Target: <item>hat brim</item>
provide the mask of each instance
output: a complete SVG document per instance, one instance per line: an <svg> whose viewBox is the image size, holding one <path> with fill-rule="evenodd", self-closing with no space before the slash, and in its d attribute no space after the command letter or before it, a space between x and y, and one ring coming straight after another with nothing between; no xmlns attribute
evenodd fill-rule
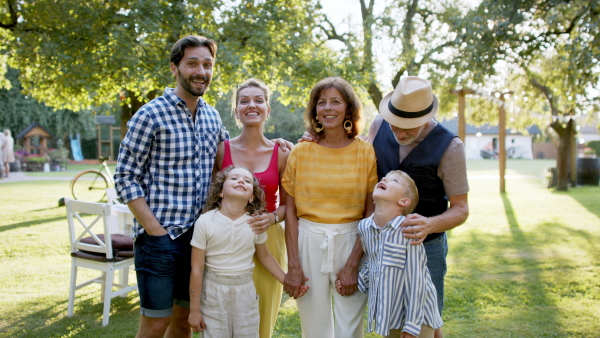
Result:
<svg viewBox="0 0 600 338"><path fill-rule="evenodd" d="M411 129L419 127L423 125L432 119L435 115L438 109L438 101L437 97L433 94L433 107L430 113L420 117L414 118L404 118L397 116L390 111L388 107L388 104L391 99L393 92L390 92L384 97L380 103L379 108L379 112L382 117L390 124L398 128L405 129Z"/></svg>

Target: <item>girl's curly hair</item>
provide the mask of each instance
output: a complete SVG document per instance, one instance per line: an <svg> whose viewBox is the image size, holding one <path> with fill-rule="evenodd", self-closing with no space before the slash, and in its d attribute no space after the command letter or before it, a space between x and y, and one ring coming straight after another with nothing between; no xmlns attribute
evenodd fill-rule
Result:
<svg viewBox="0 0 600 338"><path fill-rule="evenodd" d="M202 212L206 212L215 209L219 209L222 198L220 195L223 190L223 186L230 172L234 169L243 169L249 172L253 178L253 201L247 204L246 211L250 214L261 214L266 212L265 194L263 190L260 186L257 180L248 169L240 166L229 166L229 167L217 173L213 179L213 181L209 189L207 200Z"/></svg>

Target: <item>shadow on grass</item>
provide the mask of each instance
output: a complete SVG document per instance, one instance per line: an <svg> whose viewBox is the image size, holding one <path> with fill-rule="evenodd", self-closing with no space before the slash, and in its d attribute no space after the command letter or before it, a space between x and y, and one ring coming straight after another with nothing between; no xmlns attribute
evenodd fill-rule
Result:
<svg viewBox="0 0 600 338"><path fill-rule="evenodd" d="M571 188L567 191L560 191L554 190L553 192L554 194L565 195L569 196L575 200L579 203L589 211L594 214L600 219L600 187L592 186L579 186L575 188Z"/></svg>
<svg viewBox="0 0 600 338"><path fill-rule="evenodd" d="M38 299L18 304L11 310L2 315L11 323L1 329L0 333L7 333L11 337L64 337L68 336L85 337L132 337L136 334L139 315L139 310L137 293L130 293L126 298L118 297L112 299L109 325L102 327L102 317L103 305L100 301L99 292L92 292L93 296L83 294L75 299L75 307L73 317L67 317L67 299L57 302L53 299ZM39 301L51 305L40 309ZM7 318L19 318L14 321ZM34 312L30 309L39 309Z"/></svg>
<svg viewBox="0 0 600 338"><path fill-rule="evenodd" d="M562 326L558 317L560 312L553 298L549 296L545 287L543 260L536 238L524 233L515 214L512 203L505 193L501 195L509 228L503 233L490 233L483 231L473 231L465 238L455 238L451 253L455 260L456 271L450 273L450 278L446 278L446 307L443 318L448 322L449 328L462 327L461 337L482 337L494 332L493 337L534 337L561 332ZM533 309L543 309L543 314ZM539 325L540 320L544 325Z"/></svg>
<svg viewBox="0 0 600 338"><path fill-rule="evenodd" d="M58 205L55 207L46 208L40 209L35 209L30 211L34 212L38 212L52 210L63 208L63 209L66 207L62 206L58 206ZM66 214L66 211L65 212Z"/></svg>
<svg viewBox="0 0 600 338"><path fill-rule="evenodd" d="M54 222L64 220L66 225L66 216L62 216L64 217L58 217L42 219L36 219L17 223L0 226L0 233L3 232L21 228L36 226L43 225L46 223Z"/></svg>

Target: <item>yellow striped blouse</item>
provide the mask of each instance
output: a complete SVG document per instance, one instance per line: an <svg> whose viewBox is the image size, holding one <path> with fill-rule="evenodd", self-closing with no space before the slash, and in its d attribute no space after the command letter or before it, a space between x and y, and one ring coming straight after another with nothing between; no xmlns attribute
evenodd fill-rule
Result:
<svg viewBox="0 0 600 338"><path fill-rule="evenodd" d="M371 144L357 137L351 144L343 148L335 149L323 147L313 142L301 142L293 148L289 156L285 173L282 179L282 184L288 194L295 198L295 203L297 210L297 216L315 222L328 224L345 223L362 220L367 194L372 192L378 180L375 153Z"/></svg>

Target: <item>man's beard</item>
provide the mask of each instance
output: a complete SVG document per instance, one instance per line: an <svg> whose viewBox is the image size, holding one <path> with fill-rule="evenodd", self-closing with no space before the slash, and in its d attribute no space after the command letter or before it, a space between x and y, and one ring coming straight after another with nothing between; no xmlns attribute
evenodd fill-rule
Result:
<svg viewBox="0 0 600 338"><path fill-rule="evenodd" d="M184 77L178 69L178 72L181 86L189 93L194 96L203 96L210 83L210 79L204 76L193 76L189 78ZM194 89L191 84L192 80L201 80L205 81L205 83L203 89Z"/></svg>
<svg viewBox="0 0 600 338"><path fill-rule="evenodd" d="M402 141L397 138L395 134L393 134L395 139L400 145L405 146L411 145L416 139L419 136L409 136L411 137L407 140Z"/></svg>

